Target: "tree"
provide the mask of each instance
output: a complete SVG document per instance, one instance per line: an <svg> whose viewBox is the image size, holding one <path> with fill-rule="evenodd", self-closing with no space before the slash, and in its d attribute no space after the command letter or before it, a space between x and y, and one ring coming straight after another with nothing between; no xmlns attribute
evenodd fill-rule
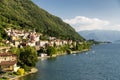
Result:
<svg viewBox="0 0 120 80"><path fill-rule="evenodd" d="M15 47L11 47L10 50L10 52L17 55L17 64L19 65L21 63L20 58L20 53L22 50L22 49Z"/></svg>
<svg viewBox="0 0 120 80"><path fill-rule="evenodd" d="M28 46L27 46L22 49L21 50L19 60L20 58L21 63L19 64L23 67L26 66L30 67L34 67L35 66L38 59L37 56L37 50L36 52L35 48Z"/></svg>
<svg viewBox="0 0 120 80"><path fill-rule="evenodd" d="M47 54L51 56L55 54L57 54L57 49L55 47L49 46L47 49Z"/></svg>
<svg viewBox="0 0 120 80"><path fill-rule="evenodd" d="M71 49L68 49L66 50L67 54L71 54Z"/></svg>
<svg viewBox="0 0 120 80"><path fill-rule="evenodd" d="M3 29L0 25L0 41L2 41L2 39L6 39L7 37L7 35L4 29L4 27Z"/></svg>
<svg viewBox="0 0 120 80"><path fill-rule="evenodd" d="M0 43L2 40L2 36L0 32Z"/></svg>
<svg viewBox="0 0 120 80"><path fill-rule="evenodd" d="M84 46L83 44L76 44L76 50L82 51Z"/></svg>
<svg viewBox="0 0 120 80"><path fill-rule="evenodd" d="M35 48L28 46L27 46L23 48L19 48L13 47L11 48L10 51L11 52L14 54L17 54L18 58L18 60L17 64L23 68L30 67L34 67L35 66L38 59L37 56L37 50L36 52Z"/></svg>
<svg viewBox="0 0 120 80"><path fill-rule="evenodd" d="M11 47L10 50L11 53L19 55L17 54L20 54L20 49L16 47Z"/></svg>

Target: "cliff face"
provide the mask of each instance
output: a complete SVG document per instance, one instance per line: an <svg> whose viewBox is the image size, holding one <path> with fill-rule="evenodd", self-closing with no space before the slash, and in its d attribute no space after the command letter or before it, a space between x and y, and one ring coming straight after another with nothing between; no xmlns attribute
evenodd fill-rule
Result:
<svg viewBox="0 0 120 80"><path fill-rule="evenodd" d="M1 28L10 27L17 28L30 29L34 29L38 32L40 32L44 34L46 34L50 36L54 36L58 38L65 39L80 40L84 40L83 37L80 36L70 25L63 22L60 18L48 13L48 12L40 8L36 5L30 0L0 0L0 26Z"/></svg>

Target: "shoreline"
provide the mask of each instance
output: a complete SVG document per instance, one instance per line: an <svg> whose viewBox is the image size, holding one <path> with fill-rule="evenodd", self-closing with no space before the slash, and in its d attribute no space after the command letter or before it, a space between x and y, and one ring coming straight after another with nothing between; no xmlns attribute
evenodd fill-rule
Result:
<svg viewBox="0 0 120 80"><path fill-rule="evenodd" d="M56 57L58 56L67 55L69 53L63 53L61 54L56 54L51 56L39 57L37 58L40 59L44 59ZM70 55L71 54L76 54L88 51L91 49L85 49L81 51L71 51Z"/></svg>
<svg viewBox="0 0 120 80"><path fill-rule="evenodd" d="M15 80L28 75L31 74L33 74L39 71L38 70L37 68L33 68L32 67L31 72L28 72L23 75L17 76L15 76L14 78L10 78L7 80ZM38 59L49 58L55 57L63 55L66 55L68 53L61 53L63 54L59 54L51 56L39 57L38 58ZM84 52L89 51L89 49L85 49L81 51L73 51L69 54L76 54Z"/></svg>
<svg viewBox="0 0 120 80"><path fill-rule="evenodd" d="M72 51L71 54L76 54L88 51L91 49L85 49L81 51Z"/></svg>
<svg viewBox="0 0 120 80"><path fill-rule="evenodd" d="M23 75L15 76L14 78L10 78L7 80L15 80L28 75L31 74L33 74L39 71L38 70L37 68L32 68L30 72L28 72Z"/></svg>
<svg viewBox="0 0 120 80"><path fill-rule="evenodd" d="M89 49L85 49L81 51L71 51L70 55L71 54L76 54L84 52L89 51ZM50 57L55 57L68 54L69 53L62 53L64 54L59 54L53 55Z"/></svg>

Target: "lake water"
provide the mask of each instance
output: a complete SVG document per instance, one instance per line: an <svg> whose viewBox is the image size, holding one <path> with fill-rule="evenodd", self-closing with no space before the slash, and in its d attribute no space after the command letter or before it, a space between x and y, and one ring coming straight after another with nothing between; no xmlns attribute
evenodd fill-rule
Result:
<svg viewBox="0 0 120 80"><path fill-rule="evenodd" d="M75 55L68 55L60 56L56 58L47 59L43 60L39 60L38 64L37 62L37 68L40 70L37 73L33 74L30 75L22 78L19 80L120 80L120 44L103 44L101 45L93 46L91 50L87 52L85 52Z"/></svg>

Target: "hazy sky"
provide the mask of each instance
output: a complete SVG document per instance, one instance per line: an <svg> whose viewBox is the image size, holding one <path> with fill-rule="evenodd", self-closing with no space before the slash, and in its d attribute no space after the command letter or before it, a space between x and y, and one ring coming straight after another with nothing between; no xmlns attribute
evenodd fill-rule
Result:
<svg viewBox="0 0 120 80"><path fill-rule="evenodd" d="M96 29L101 30L120 30L120 0L32 0L33 2L42 8L48 11L48 12L61 18L67 23L69 23L72 27L76 29L76 31L85 30L92 30Z"/></svg>

